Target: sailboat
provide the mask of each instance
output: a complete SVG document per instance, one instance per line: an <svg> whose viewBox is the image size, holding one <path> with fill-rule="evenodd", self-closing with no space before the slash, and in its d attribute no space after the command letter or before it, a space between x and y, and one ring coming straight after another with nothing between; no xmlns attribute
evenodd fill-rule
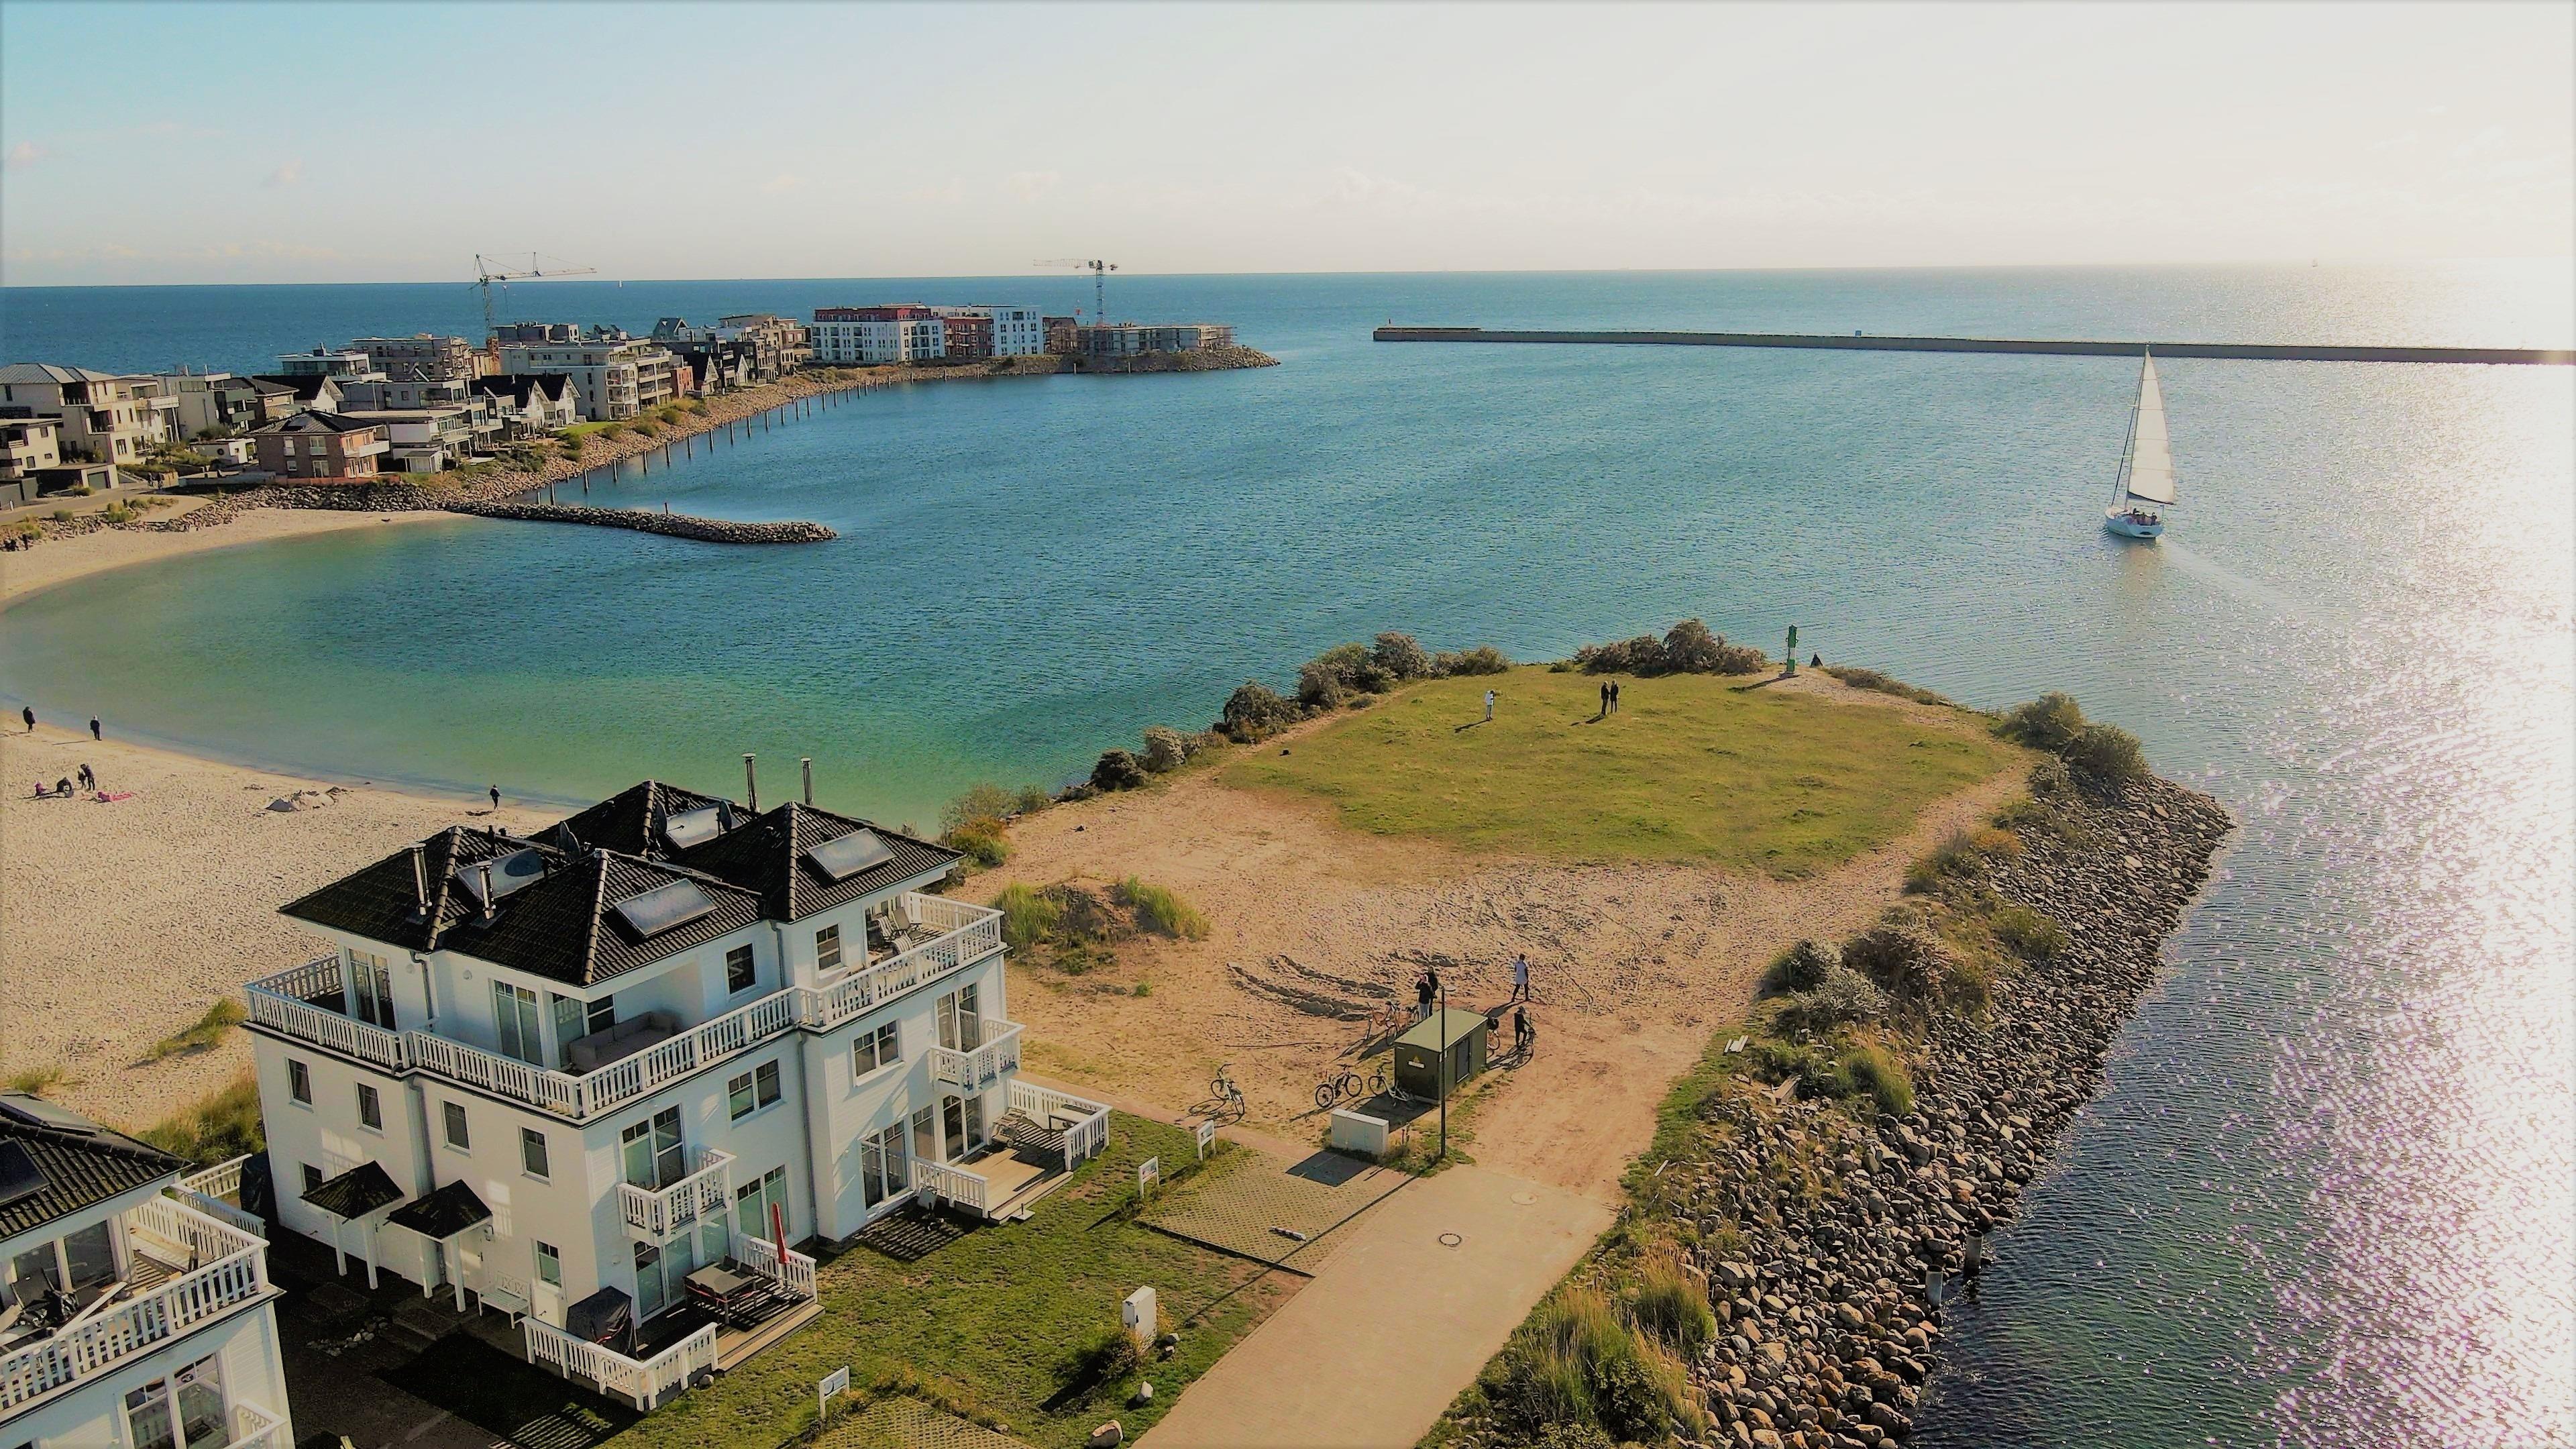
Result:
<svg viewBox="0 0 2576 1449"><path fill-rule="evenodd" d="M2177 504L2177 488L2157 374L2151 352L2145 355L2127 443L2106 517L2106 528L2116 535L2152 541L2164 532L2163 509Z"/></svg>

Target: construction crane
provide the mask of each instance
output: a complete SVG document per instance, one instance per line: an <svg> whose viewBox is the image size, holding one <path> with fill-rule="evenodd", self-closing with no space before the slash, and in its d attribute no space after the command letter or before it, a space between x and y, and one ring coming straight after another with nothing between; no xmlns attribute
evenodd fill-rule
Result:
<svg viewBox="0 0 2576 1449"><path fill-rule="evenodd" d="M1095 259L1054 259L1034 262L1035 267L1071 267L1092 272L1095 280L1095 306L1094 325L1106 325L1105 302L1105 273L1119 269L1118 265Z"/></svg>
<svg viewBox="0 0 2576 1449"><path fill-rule="evenodd" d="M540 254L531 251L527 270L515 271L496 269L500 259L488 259L480 253L474 258L478 276L477 282L470 284L482 290L486 338L495 331L491 289L495 283L501 284L504 292L508 281L544 277L595 274L597 269L591 266L564 264L550 270L542 267Z"/></svg>

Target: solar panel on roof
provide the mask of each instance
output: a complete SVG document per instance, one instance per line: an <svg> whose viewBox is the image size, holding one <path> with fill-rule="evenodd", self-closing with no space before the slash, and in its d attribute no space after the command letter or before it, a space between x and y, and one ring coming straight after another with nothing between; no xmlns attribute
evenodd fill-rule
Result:
<svg viewBox="0 0 2576 1449"><path fill-rule="evenodd" d="M685 850L713 839L722 834L725 827L721 806L709 806L672 815L665 822L665 834L674 848Z"/></svg>
<svg viewBox="0 0 2576 1449"><path fill-rule="evenodd" d="M0 1141L0 1209L6 1209L48 1190L52 1184L24 1146L17 1141Z"/></svg>
<svg viewBox="0 0 2576 1449"><path fill-rule="evenodd" d="M679 880L618 902L614 909L639 936L648 938L713 913L716 904L693 880Z"/></svg>
<svg viewBox="0 0 2576 1449"><path fill-rule="evenodd" d="M547 869L544 853L534 849L520 849L488 861L459 866L451 878L477 906L485 908L544 878ZM484 892L487 870L491 895L487 901Z"/></svg>
<svg viewBox="0 0 2576 1449"><path fill-rule="evenodd" d="M0 1113L25 1123L71 1134L94 1135L101 1129L96 1122L31 1094L23 1093L10 1093L0 1097Z"/></svg>
<svg viewBox="0 0 2576 1449"><path fill-rule="evenodd" d="M810 848L805 854L807 859L829 879L836 882L893 859L892 851L873 830L860 829Z"/></svg>

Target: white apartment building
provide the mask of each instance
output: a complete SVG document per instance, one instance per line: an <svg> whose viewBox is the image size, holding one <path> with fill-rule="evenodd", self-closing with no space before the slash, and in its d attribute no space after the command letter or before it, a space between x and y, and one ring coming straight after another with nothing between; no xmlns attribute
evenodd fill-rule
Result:
<svg viewBox="0 0 2576 1449"><path fill-rule="evenodd" d="M811 330L812 362L823 365L872 365L906 363L936 359L945 356L944 321L927 305L905 304L888 306L816 309Z"/></svg>
<svg viewBox="0 0 2576 1449"><path fill-rule="evenodd" d="M0 417L53 418L58 422L58 447L63 458L117 466L142 461L157 444L173 439L180 400L164 392L159 379L148 376L107 374L83 368L33 363L0 365Z"/></svg>
<svg viewBox="0 0 2576 1449"><path fill-rule="evenodd" d="M454 827L283 907L331 945L331 953L248 986L251 1032L282 1222L365 1266L525 1314L528 1353L647 1405L720 1357L727 1319L694 1326L691 1272L715 1264L784 1310L813 1297L813 1261L784 1243L841 1238L915 1200L1006 1219L1107 1143L1107 1108L1018 1080L1021 1027L1009 1020L999 913L924 892L949 874L957 852L802 803L765 811L647 781L527 839ZM630 1314L641 1339L597 1343Z"/></svg>
<svg viewBox="0 0 2576 1449"><path fill-rule="evenodd" d="M962 306L942 306L931 309L943 318L964 317L987 319L990 324L990 356L1041 355L1045 350L1044 318L1040 308L991 304L971 304Z"/></svg>
<svg viewBox="0 0 2576 1449"><path fill-rule="evenodd" d="M214 1185L175 1157L29 1095L0 1093L0 1444L44 1449L293 1449L281 1351L260 1223L196 1189Z"/></svg>
<svg viewBox="0 0 2576 1449"><path fill-rule="evenodd" d="M676 396L671 353L645 339L617 336L528 343L506 343L499 348L503 375L564 374L572 378L583 418L591 421L622 420L662 405Z"/></svg>
<svg viewBox="0 0 2576 1449"><path fill-rule="evenodd" d="M327 377L337 381L383 378L384 374L367 352L353 349L336 350L318 347L306 352L288 353L279 355L279 375L287 377Z"/></svg>

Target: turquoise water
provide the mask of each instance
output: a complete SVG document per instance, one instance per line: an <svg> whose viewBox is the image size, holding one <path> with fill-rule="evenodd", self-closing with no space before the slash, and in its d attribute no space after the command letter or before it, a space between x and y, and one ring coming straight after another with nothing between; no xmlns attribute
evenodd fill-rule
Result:
<svg viewBox="0 0 2576 1449"><path fill-rule="evenodd" d="M1792 622L1810 647L1992 706L2060 687L2142 734L2159 769L2220 795L2246 825L2083 1120L1955 1330L1923 1431L1934 1444L2565 1444L2576 1438L2576 1116L2569 1099L2576 520L2576 385L2569 370L2173 361L2162 368L2187 503L2162 546L2118 545L2098 527L2135 376L2115 359L1372 345L1369 325L1402 321L2566 345L2576 330L2566 280L2544 270L2306 270L1140 279L1118 311L1232 319L1283 367L1203 376L934 385L871 395L695 458L597 480L590 501L833 524L836 543L768 551L472 520L244 548L75 582L0 615L0 687L59 715L98 710L116 729L353 775L575 798L649 774L721 789L756 750L777 790L811 754L824 801L921 823L967 782L1062 779L1150 723L1202 724L1234 684L1386 626L1537 659L1690 615L1767 646ZM191 327L246 355L352 331L438 325L429 289L244 289L230 327L185 306ZM887 284L749 283L600 288L549 314L618 319L875 296ZM131 347L128 294L9 293L12 355ZM1001 285L905 284L940 301Z"/></svg>

